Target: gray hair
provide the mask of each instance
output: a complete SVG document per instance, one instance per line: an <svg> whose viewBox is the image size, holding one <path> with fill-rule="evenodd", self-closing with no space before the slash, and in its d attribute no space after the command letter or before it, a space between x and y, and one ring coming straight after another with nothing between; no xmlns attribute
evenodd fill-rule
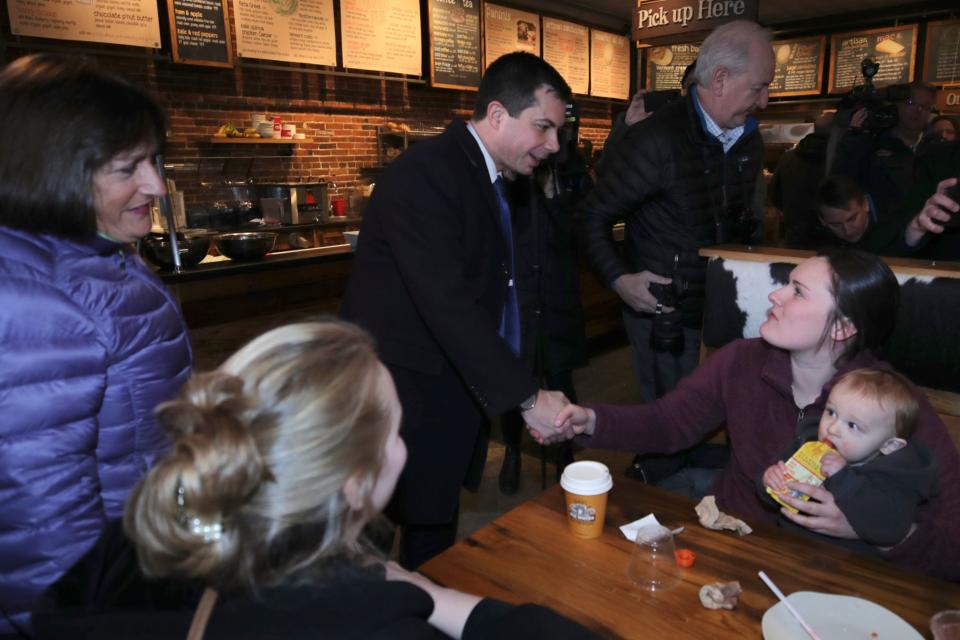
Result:
<svg viewBox="0 0 960 640"><path fill-rule="evenodd" d="M758 39L769 43L772 39L772 32L752 21L739 20L724 24L713 30L700 47L693 76L697 85L704 87L709 86L715 70L719 67L724 67L733 75L738 75L746 71L750 64L750 48Z"/></svg>

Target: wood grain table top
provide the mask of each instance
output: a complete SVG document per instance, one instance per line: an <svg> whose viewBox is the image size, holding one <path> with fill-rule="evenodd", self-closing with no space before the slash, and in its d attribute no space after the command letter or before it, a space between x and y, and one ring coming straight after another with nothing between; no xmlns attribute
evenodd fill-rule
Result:
<svg viewBox="0 0 960 640"><path fill-rule="evenodd" d="M589 541L570 535L565 519L563 493L556 485L507 513L425 564L420 570L440 584L513 603L531 602L549 606L607 637L638 638L760 638L763 613L778 602L757 575L763 569L785 593L811 591L860 597L885 607L907 621L925 637L929 637L929 618L937 611L960 607L960 586L767 524L748 522L755 532L741 538L734 532L709 530L699 525L692 500L621 477L611 491L603 536ZM692 549L696 554L695 566L684 570L681 584L663 593L648 593L630 582L625 572L634 545L619 532L619 526L651 513L669 527L686 527L676 538L677 547ZM707 610L700 604L698 591L706 584L738 580L743 590L736 610Z"/></svg>

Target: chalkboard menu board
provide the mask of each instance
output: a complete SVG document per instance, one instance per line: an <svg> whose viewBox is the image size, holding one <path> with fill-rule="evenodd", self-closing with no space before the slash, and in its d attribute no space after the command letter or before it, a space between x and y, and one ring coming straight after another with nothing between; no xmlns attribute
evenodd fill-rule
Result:
<svg viewBox="0 0 960 640"><path fill-rule="evenodd" d="M482 59L480 21L480 0L428 0L428 9L431 65L430 70L431 84L436 87L461 89L478 88L482 74Z"/></svg>
<svg viewBox="0 0 960 640"><path fill-rule="evenodd" d="M835 34L831 36L831 54L828 93L845 92L864 82L860 69L861 61L867 57L880 64L880 68L874 79L874 84L883 85L911 82L913 77L918 29L917 25L884 28L857 32Z"/></svg>
<svg viewBox="0 0 960 640"><path fill-rule="evenodd" d="M773 41L776 64L774 78L769 88L769 96L792 96L817 95L821 94L826 41L826 36Z"/></svg>
<svg viewBox="0 0 960 640"><path fill-rule="evenodd" d="M228 12L225 0L167 0L173 62L220 67L229 67L233 66L231 44L228 29Z"/></svg>
<svg viewBox="0 0 960 640"><path fill-rule="evenodd" d="M926 46L925 50L923 79L928 83L952 85L960 84L960 20L949 20L951 21L930 22L927 26Z"/></svg>
<svg viewBox="0 0 960 640"><path fill-rule="evenodd" d="M687 43L653 47L646 49L646 89L653 91L680 89L683 75L687 67L696 60L700 45Z"/></svg>

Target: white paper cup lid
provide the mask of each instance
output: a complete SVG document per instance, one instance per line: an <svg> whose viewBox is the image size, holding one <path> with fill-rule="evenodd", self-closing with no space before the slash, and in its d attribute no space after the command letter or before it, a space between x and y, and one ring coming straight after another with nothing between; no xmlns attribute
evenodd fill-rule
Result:
<svg viewBox="0 0 960 640"><path fill-rule="evenodd" d="M592 461L579 461L567 465L562 475L560 484L565 491L579 495L598 495L608 491L613 487L612 477L607 467L603 463Z"/></svg>

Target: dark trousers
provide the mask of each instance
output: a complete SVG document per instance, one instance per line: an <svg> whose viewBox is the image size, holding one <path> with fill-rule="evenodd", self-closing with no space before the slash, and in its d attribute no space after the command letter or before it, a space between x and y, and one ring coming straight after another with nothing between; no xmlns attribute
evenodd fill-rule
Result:
<svg viewBox="0 0 960 640"><path fill-rule="evenodd" d="M413 569L455 543L461 487L476 488L482 473L482 462L486 455L487 431L482 429L483 415L458 376L449 367L436 376L388 365L395 382L403 410L400 432L408 448L408 460L386 513L400 527L400 561L405 568Z"/></svg>

